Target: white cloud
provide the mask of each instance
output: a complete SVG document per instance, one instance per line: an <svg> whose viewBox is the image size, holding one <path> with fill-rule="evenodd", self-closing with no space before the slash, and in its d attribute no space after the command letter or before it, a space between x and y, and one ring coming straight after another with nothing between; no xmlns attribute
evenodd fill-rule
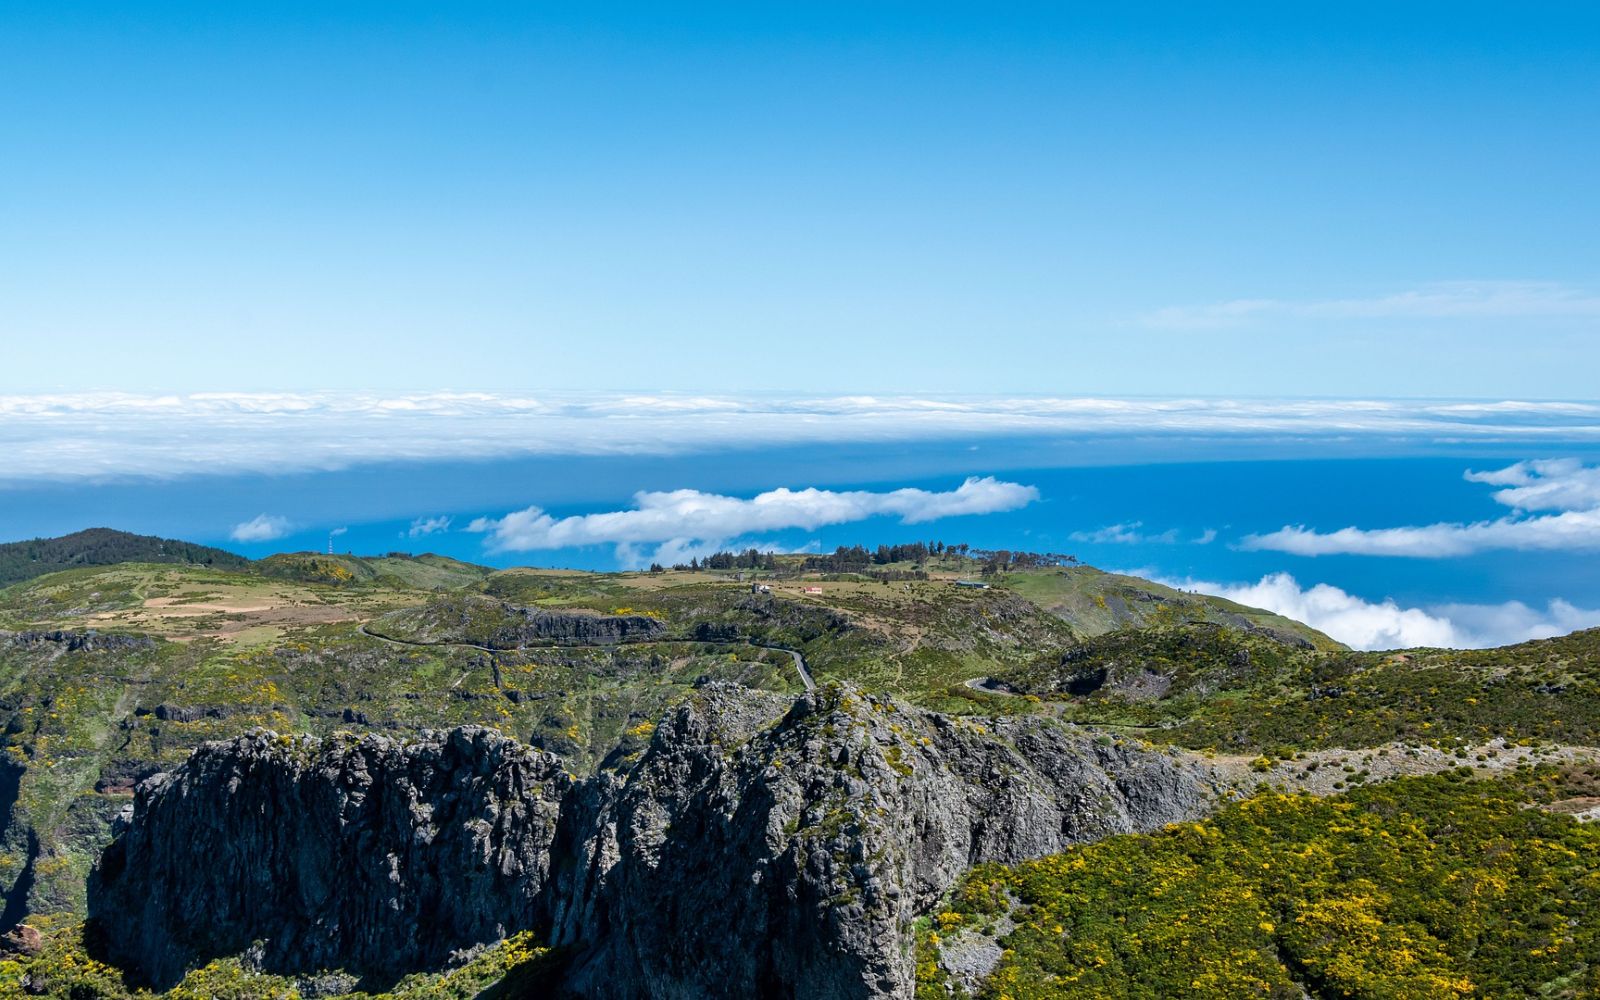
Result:
<svg viewBox="0 0 1600 1000"><path fill-rule="evenodd" d="M1577 630L1600 626L1600 609L1579 608L1564 600L1554 599L1541 611L1518 601L1495 605L1471 604L1445 604L1432 607L1433 612L1455 623L1460 633L1459 644L1467 648L1478 648L1513 643L1565 634Z"/></svg>
<svg viewBox="0 0 1600 1000"><path fill-rule="evenodd" d="M705 541L683 538L669 539L654 547L623 543L617 544L615 553L618 565L624 569L640 569L655 563L668 567L688 563L692 560L703 559L720 551L741 552L753 548L760 552L791 553L813 553L819 550L816 541L797 546L757 538Z"/></svg>
<svg viewBox="0 0 1600 1000"><path fill-rule="evenodd" d="M1512 281L1460 281L1433 283L1418 288L1374 297L1318 300L1244 299L1201 305L1163 308L1145 317L1149 325L1178 329L1211 329L1240 326L1263 319L1340 320L1501 318L1506 319L1591 318L1600 316L1600 293L1552 282Z"/></svg>
<svg viewBox="0 0 1600 1000"><path fill-rule="evenodd" d="M1495 501L1519 510L1544 510L1585 511L1600 508L1600 467L1587 467L1575 459L1557 459L1519 462L1502 469L1481 472L1469 471L1464 476L1469 481L1508 487L1493 493Z"/></svg>
<svg viewBox="0 0 1600 1000"><path fill-rule="evenodd" d="M407 537L416 538L446 531L450 528L453 518L446 515L429 517L420 517L413 520L408 528Z"/></svg>
<svg viewBox="0 0 1600 1000"><path fill-rule="evenodd" d="M1278 551L1305 556L1340 554L1426 558L1457 557L1490 550L1557 551L1600 551L1600 469L1573 460L1525 461L1502 469L1465 473L1469 481L1506 487L1493 494L1496 501L1519 510L1557 510L1561 513L1527 517L1520 514L1472 523L1444 523L1376 529L1349 527L1322 533L1302 526L1287 526L1270 533L1245 537L1243 548Z"/></svg>
<svg viewBox="0 0 1600 1000"><path fill-rule="evenodd" d="M637 569L656 563L665 566L688 564L693 560L702 559L722 550L742 550L754 547L766 552L771 546L740 544L723 545L717 542L706 542L683 538L666 540L652 549L622 542L615 547L618 565L625 569Z"/></svg>
<svg viewBox="0 0 1600 1000"><path fill-rule="evenodd" d="M1199 581L1165 581L1171 586L1213 595L1274 612L1307 624L1356 649L1386 649L1425 646L1452 648L1483 648L1564 634L1577 629L1600 625L1600 609L1581 609L1561 600L1554 600L1542 611L1516 601L1499 604L1448 604L1424 608L1399 606L1392 598L1373 603L1326 583L1304 588L1289 573L1275 573L1253 584L1227 584Z"/></svg>
<svg viewBox="0 0 1600 1000"><path fill-rule="evenodd" d="M656 560L682 561L673 554L707 553L746 535L790 529L814 530L823 526L858 521L877 516L896 516L905 524L917 524L954 516L993 513L1018 509L1038 499L1037 488L990 478L969 478L955 490L940 492L909 488L885 492L775 489L748 499L690 490L637 493L632 509L555 518L536 506L495 518L477 518L467 529L488 534L487 546L493 551L547 550L598 544L617 545L619 560L638 564L640 546L659 545Z"/></svg>
<svg viewBox="0 0 1600 1000"><path fill-rule="evenodd" d="M1568 511L1561 514L1522 519L1508 518L1467 524L1449 523L1381 529L1345 528L1323 534L1301 526L1289 526L1267 534L1250 536L1242 541L1243 548L1278 551L1305 556L1337 554L1439 558L1462 556L1495 549L1562 551L1600 550L1600 511Z"/></svg>
<svg viewBox="0 0 1600 1000"><path fill-rule="evenodd" d="M1142 521L1133 521L1106 526L1092 531L1075 531L1068 536L1071 540L1082 543L1097 544L1171 544L1177 541L1177 529L1172 529L1154 534L1147 534L1142 531L1143 525Z"/></svg>
<svg viewBox="0 0 1600 1000"><path fill-rule="evenodd" d="M330 538L340 537L348 533L349 529L348 527L338 527L329 532Z"/></svg>
<svg viewBox="0 0 1600 1000"><path fill-rule="evenodd" d="M291 523L283 517L263 513L250 520L235 525L230 534L230 538L239 542L263 542L279 539L289 534L292 529Z"/></svg>
<svg viewBox="0 0 1600 1000"><path fill-rule="evenodd" d="M1203 545L1208 545L1214 542L1218 536L1217 530L1213 528L1207 528L1198 537L1194 539L1194 544Z"/></svg>
<svg viewBox="0 0 1600 1000"><path fill-rule="evenodd" d="M1049 435L1091 440L1157 440L1172 437L1257 441L1438 440L1465 442L1600 441L1600 404L1520 401L1460 402L1345 400L1127 399L1056 397L728 397L553 394L536 398L496 393L423 393L407 395L332 393L206 393L180 396L119 393L0 395L0 484L259 472L325 471L390 461L487 459L539 455L660 455L725 447L988 438Z"/></svg>

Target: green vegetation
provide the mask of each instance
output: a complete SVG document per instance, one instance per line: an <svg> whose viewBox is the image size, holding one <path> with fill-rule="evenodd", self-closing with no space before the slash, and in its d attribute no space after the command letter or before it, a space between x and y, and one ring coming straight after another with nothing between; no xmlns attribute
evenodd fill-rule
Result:
<svg viewBox="0 0 1600 1000"><path fill-rule="evenodd" d="M185 564L241 569L248 565L249 560L224 550L178 541L102 528L94 528L55 538L0 544L0 587L66 569L83 566L106 566L127 562Z"/></svg>
<svg viewBox="0 0 1600 1000"><path fill-rule="evenodd" d="M1154 727L1153 739L1230 751L1377 746L1389 742L1479 743L1495 737L1539 739L1586 745L1600 744L1600 629L1486 651L1416 650L1399 653L1325 652L1284 645L1258 635L1203 625L1116 631L1087 641L1061 657L1044 658L1004 676L1015 690L1054 700L1063 717L1079 722Z"/></svg>
<svg viewBox="0 0 1600 1000"><path fill-rule="evenodd" d="M213 549L133 538L141 561L94 565L108 550L79 542L37 550L73 565L0 591L0 927L23 917L46 932L41 956L0 966L0 995L31 975L48 996L130 996L115 974L82 956L77 925L86 873L139 779L179 764L198 743L264 728L318 734L367 728L394 734L461 724L487 724L566 756L575 771L628 768L663 713L706 679L726 679L788 695L802 690L788 649L803 654L817 682L845 681L953 714L1045 713L1161 743L1228 754L1245 781L1320 767L1301 751L1430 743L1471 764L1470 746L1493 740L1600 746L1600 630L1489 651L1350 652L1314 630L1268 613L1084 567L927 547L809 557L730 555L711 568L608 574L482 567L440 557L286 554L250 563ZM1118 839L1016 869L980 869L927 931L953 941L989 928L1013 949L987 990L992 996L1299 996L1298 983L1314 997L1577 996L1594 991L1595 940L1571 920L1594 922L1595 873L1561 852L1597 857L1592 832L1523 804L1556 794L1547 778L1506 782L1407 779L1330 800L1264 795L1206 822L1153 837ZM647 621L649 641L479 649L527 624L526 610ZM502 991L542 967L523 942L481 955L459 971L402 982L394 996L468 997L514 968ZM221 962L195 973L173 996L287 996L310 988ZM1370 780L1352 759L1327 789ZM1261 990L1227 992L1224 974ZM926 937L923 971L939 981ZM954 586L981 575L988 588Z"/></svg>
<svg viewBox="0 0 1600 1000"><path fill-rule="evenodd" d="M383 557L360 557L349 555L327 555L305 552L272 555L254 563L255 570L268 577L344 587L363 585L423 590L444 590L460 588L479 582L492 573L491 569L436 555L413 556L403 553L392 553Z"/></svg>
<svg viewBox="0 0 1600 1000"><path fill-rule="evenodd" d="M365 992L350 976L336 975L290 978L253 971L243 966L238 959L221 959L195 970L173 989L158 994L128 984L119 970L89 957L83 948L81 927L73 919L49 918L36 921L42 937L40 950L33 954L0 959L0 996L33 996L56 1000L259 1000L299 1000L303 995L339 1000L509 1000L540 989L558 955L534 945L528 932L519 933L488 948L460 965L443 972L410 975L380 993Z"/></svg>
<svg viewBox="0 0 1600 1000"><path fill-rule="evenodd" d="M1551 800L1573 791L1560 773L1544 771L1496 781L1469 781L1456 774L1403 779L1328 799L1265 793L1225 809L1205 822L1176 825L1156 835L1118 837L1014 867L982 866L967 875L921 937L918 998L944 997L951 980L937 962L942 948L1001 925L1003 955L979 994L1017 1000L1091 998L1364 998L1442 1000L1465 997L1588 997L1600 990L1600 830L1526 803ZM1584 774L1582 790L1592 791L1593 776Z"/></svg>
<svg viewBox="0 0 1600 1000"><path fill-rule="evenodd" d="M1094 636L1129 627L1173 626L1191 622L1207 622L1295 643L1303 641L1320 650L1336 650L1345 648L1322 633L1292 619L1213 596L1184 592L1139 578L1103 572L1090 566L1076 566L1005 573L992 577L995 585L1015 592L1045 610L1070 621L1082 636Z"/></svg>
<svg viewBox="0 0 1600 1000"><path fill-rule="evenodd" d="M928 705L966 711L1018 711L1023 707L1000 699L979 697L962 683L1029 663L1043 650L1059 650L1077 641L1073 625L1004 590L959 590L946 581L898 581L890 583L854 578L773 580L770 592L758 593L718 575L677 573L622 575L536 573L512 570L487 579L483 592L515 605L614 614L620 611L657 616L677 639L703 635L744 638L802 651L817 679L848 680L870 688L895 691ZM466 615L475 635L487 636L500 612L481 604L482 623ZM432 619L460 623L462 613L446 599ZM447 630L432 628L426 634L441 637Z"/></svg>

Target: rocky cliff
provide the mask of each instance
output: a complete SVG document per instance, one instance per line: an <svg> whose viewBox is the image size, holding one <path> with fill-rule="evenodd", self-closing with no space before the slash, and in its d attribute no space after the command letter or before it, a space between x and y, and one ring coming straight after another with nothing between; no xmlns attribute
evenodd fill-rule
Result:
<svg viewBox="0 0 1600 1000"><path fill-rule="evenodd" d="M461 728L405 744L379 737L290 738L264 732L201 747L179 770L141 783L125 828L102 856L90 887L90 915L104 927L112 958L163 985L178 980L185 969L215 956L246 952L263 968L306 971L342 967L380 976L439 965L457 948L494 940L536 923L561 801L572 785L559 759L480 728Z"/></svg>
<svg viewBox="0 0 1600 1000"><path fill-rule="evenodd" d="M555 610L524 606L474 595L448 594L420 606L402 609L379 617L369 632L399 641L424 644L465 643L496 649L510 650L530 645L608 645L664 639L668 629L660 618L642 614L606 614L585 610Z"/></svg>
<svg viewBox="0 0 1600 1000"><path fill-rule="evenodd" d="M789 701L714 684L664 717L638 759L581 781L568 778L558 760L484 730L463 729L405 744L383 739L290 740L264 733L204 748L178 771L141 784L128 826L106 853L91 887L91 907L116 943L115 957L162 982L209 955L247 951L266 967L307 971L336 966L374 975L438 964L454 952L526 927L567 950L566 989L590 998L745 996L828 998L909 997L913 989L910 924L975 862L1022 860L1114 833L1152 828L1201 814L1210 805L1212 776L1202 762L1104 741L1040 718L968 722L837 687Z"/></svg>
<svg viewBox="0 0 1600 1000"><path fill-rule="evenodd" d="M645 615L608 615L556 612L524 608L515 610L520 613L520 620L497 631L488 644L497 648L513 648L530 643L587 644L609 644L644 641L662 637L667 630L661 621Z"/></svg>
<svg viewBox="0 0 1600 1000"><path fill-rule="evenodd" d="M155 649L155 640L145 636L102 634L94 630L76 631L59 630L15 632L0 630L0 642L23 648L47 647L61 652L138 651Z"/></svg>

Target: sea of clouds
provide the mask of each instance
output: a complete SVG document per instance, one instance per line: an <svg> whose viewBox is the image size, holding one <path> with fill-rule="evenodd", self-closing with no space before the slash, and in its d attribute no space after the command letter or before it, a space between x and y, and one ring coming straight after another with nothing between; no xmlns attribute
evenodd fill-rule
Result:
<svg viewBox="0 0 1600 1000"><path fill-rule="evenodd" d="M204 393L161 395L107 392L0 396L0 483L176 477L197 474L339 470L379 462L559 455L671 454L734 447L1042 436L1131 440L1149 438L1271 439L1297 442L1310 455L1323 441L1430 441L1530 447L1551 440L1600 443L1600 405L1579 402L1199 399L1125 399L1082 397L737 396L450 392L409 393Z"/></svg>

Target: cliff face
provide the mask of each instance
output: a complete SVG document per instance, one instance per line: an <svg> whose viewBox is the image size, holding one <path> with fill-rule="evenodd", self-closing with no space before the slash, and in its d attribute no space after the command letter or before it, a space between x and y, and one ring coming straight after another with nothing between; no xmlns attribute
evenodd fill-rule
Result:
<svg viewBox="0 0 1600 1000"><path fill-rule="evenodd" d="M716 707L683 705L662 724L647 755L619 786L597 784L582 790L593 804L577 815L587 837L571 847L573 878L561 886L554 940L588 948L569 976L572 988L589 997L704 997L736 983L742 995L824 998L907 997L913 991L908 928L965 869L978 862L1030 858L1113 833L1148 829L1201 813L1207 804L1205 772L1158 754L1104 746L1045 720L972 724L846 691L826 691L800 699L781 721L750 736L719 723Z"/></svg>
<svg viewBox="0 0 1600 1000"><path fill-rule="evenodd" d="M664 718L645 753L625 771L573 782L554 759L482 730L458 730L405 746L373 736L357 741L284 740L265 734L207 747L175 773L141 785L129 826L105 856L91 890L92 907L119 944L116 957L163 981L204 956L243 951L260 940L259 962L281 970L338 967L382 974L439 963L452 952L526 927L571 950L566 988L593 998L747 995L820 998L910 997L912 989L910 926L973 863L1038 857L1077 842L1195 817L1209 806L1209 773L1198 763L1124 746L1106 746L1044 719L968 723L845 690L818 691L789 705L739 689L711 686Z"/></svg>
<svg viewBox="0 0 1600 1000"><path fill-rule="evenodd" d="M105 927L113 958L161 984L177 980L187 966L261 945L253 957L265 969L302 970L343 967L381 975L438 965L456 948L493 940L536 922L536 903L545 885L559 804L572 785L558 758L505 739L490 730L463 728L404 745L379 737L315 739L278 737L264 732L200 748L179 770L141 783L128 825L103 855L90 886L90 914Z"/></svg>
<svg viewBox="0 0 1600 1000"><path fill-rule="evenodd" d="M120 652L150 650L155 648L156 642L149 637L111 634L101 634L94 630L78 631L57 630L12 632L0 629L0 642L26 648L48 647L62 652L95 651L116 651Z"/></svg>
<svg viewBox="0 0 1600 1000"><path fill-rule="evenodd" d="M513 648L529 643L553 642L559 644L608 644L643 641L662 637L666 631L665 625L658 619L643 615L604 615L552 612L536 609L520 609L508 607L509 611L520 612L520 619L497 631L489 644L497 648Z"/></svg>

